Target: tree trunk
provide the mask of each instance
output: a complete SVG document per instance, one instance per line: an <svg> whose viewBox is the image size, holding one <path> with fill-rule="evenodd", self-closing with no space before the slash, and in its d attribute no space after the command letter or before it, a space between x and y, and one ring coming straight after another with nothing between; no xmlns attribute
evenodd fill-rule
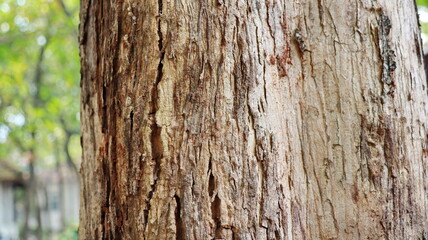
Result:
<svg viewBox="0 0 428 240"><path fill-rule="evenodd" d="M414 0L392 1L271 0L227 1L130 0L104 1L82 0L80 34L82 70L82 143L83 147L80 239L419 239L428 238L428 190L427 91L423 68L421 43Z"/></svg>

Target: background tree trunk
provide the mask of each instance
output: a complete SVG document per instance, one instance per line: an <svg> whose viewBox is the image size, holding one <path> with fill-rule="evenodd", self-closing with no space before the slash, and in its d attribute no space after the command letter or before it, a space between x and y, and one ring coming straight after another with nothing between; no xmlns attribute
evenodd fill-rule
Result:
<svg viewBox="0 0 428 240"><path fill-rule="evenodd" d="M131 0L103 1L82 0L80 35L82 67L82 143L83 147L80 239L380 239L428 239L427 116L427 89L423 68L421 44L414 0L363 0L359 1L301 0L242 1L206 0L202 1L158 0L135 1Z"/></svg>

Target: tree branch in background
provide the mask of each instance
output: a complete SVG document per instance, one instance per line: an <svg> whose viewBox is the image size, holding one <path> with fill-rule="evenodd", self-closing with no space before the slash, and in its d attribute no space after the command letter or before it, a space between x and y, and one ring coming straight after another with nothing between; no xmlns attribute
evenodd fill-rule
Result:
<svg viewBox="0 0 428 240"><path fill-rule="evenodd" d="M77 167L70 154L69 150L68 146L69 147L70 140L73 134L77 134L79 132L71 130L68 128L66 123L63 117L61 115L60 120L61 124L63 129L65 133L65 139L63 148L66 156L66 160L68 165L72 168L76 175L77 176L79 176L79 172Z"/></svg>
<svg viewBox="0 0 428 240"><path fill-rule="evenodd" d="M57 0L57 1L60 5L64 12L67 17L71 17L71 15L66 6L64 2L62 1L64 0Z"/></svg>
<svg viewBox="0 0 428 240"><path fill-rule="evenodd" d="M60 155L59 153L61 148L60 149L60 144L57 144L55 148L56 169L56 170L59 176L59 201L60 215L61 227L61 231L62 231L64 227L66 222L65 217L65 210L64 201L65 197L64 188L64 175L61 168Z"/></svg>
<svg viewBox="0 0 428 240"><path fill-rule="evenodd" d="M28 180L25 185L27 189L26 193L25 202L25 214L23 232L23 238L24 240L28 238L29 224L29 218L31 210L31 200L33 200L34 205L36 214L37 224L37 228L36 233L38 239L43 239L43 233L41 217L41 212L38 200L37 191L37 177L34 170L37 157L35 154L35 148L33 144L32 144L29 151L30 153L29 166L30 176ZM33 96L32 105L37 108L41 106L42 102L40 95L40 89L43 72L42 68L42 64L47 43L41 47L35 68L35 73L33 81L34 86L36 90ZM30 133L34 144L36 136L36 132L34 128Z"/></svg>

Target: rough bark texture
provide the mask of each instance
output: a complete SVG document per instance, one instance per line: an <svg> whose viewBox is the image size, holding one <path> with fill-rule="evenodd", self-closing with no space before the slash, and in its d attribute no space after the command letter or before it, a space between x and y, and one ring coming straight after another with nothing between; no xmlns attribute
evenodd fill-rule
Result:
<svg viewBox="0 0 428 240"><path fill-rule="evenodd" d="M82 66L82 141L83 149L80 239L423 239L428 237L427 86L424 74L418 24L413 0L367 0L345 1L319 0L247 0L143 0L82 0L80 35Z"/></svg>

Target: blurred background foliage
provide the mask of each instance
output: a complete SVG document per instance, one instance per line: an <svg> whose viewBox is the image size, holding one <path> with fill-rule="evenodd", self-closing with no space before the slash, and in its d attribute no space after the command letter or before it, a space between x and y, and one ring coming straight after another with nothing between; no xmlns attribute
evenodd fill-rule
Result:
<svg viewBox="0 0 428 240"><path fill-rule="evenodd" d="M428 44L428 0L416 0L417 6L418 7L419 19L421 26L422 39L423 41L424 49L425 53L427 51L426 48Z"/></svg>
<svg viewBox="0 0 428 240"><path fill-rule="evenodd" d="M15 0L3 0L0 6L0 74L1 78L0 99L0 126L0 158L8 158L15 153L21 153L33 148L39 159L44 159L43 164L49 165L54 163L54 149L65 141L66 131L79 133L79 63L77 37L78 15L78 0L62 0L64 7L57 1L41 0L37 1ZM79 156L80 146L74 139L69 147L75 158ZM32 136L33 131L36 135Z"/></svg>
<svg viewBox="0 0 428 240"><path fill-rule="evenodd" d="M47 182L51 178L42 176L52 172L57 172L65 166L77 176L81 152L79 136L80 74L77 37L79 18L79 0L0 0L0 161L6 162L22 173L21 192L14 195L18 208L17 221L20 231L20 238L35 239L56 239L55 234L49 229L42 229L47 222L46 206L50 197L40 198L41 193L49 190ZM71 232L77 230L77 223L66 221L62 215L63 225L58 236L74 236ZM52 184L66 182L66 173L62 173ZM65 185L58 185L55 191L60 192ZM4 239L2 233L0 228L0 239Z"/></svg>
<svg viewBox="0 0 428 240"><path fill-rule="evenodd" d="M79 0L0 0L0 161L8 162L22 174L22 183L17 185L23 190L17 192L14 196L18 206L16 211L21 213L15 219L19 225L20 238L33 239L76 239L77 222L64 222L59 231L55 233L48 229L44 229L41 223L31 223L31 219L42 222L40 192L46 190L47 186L43 184L43 172L59 171L59 166L67 166L77 177L77 171L80 161L81 151L79 137L80 76L77 38ZM428 0L417 0L424 44L428 42ZM63 179L67 180L62 173L57 191L64 189Z"/></svg>

